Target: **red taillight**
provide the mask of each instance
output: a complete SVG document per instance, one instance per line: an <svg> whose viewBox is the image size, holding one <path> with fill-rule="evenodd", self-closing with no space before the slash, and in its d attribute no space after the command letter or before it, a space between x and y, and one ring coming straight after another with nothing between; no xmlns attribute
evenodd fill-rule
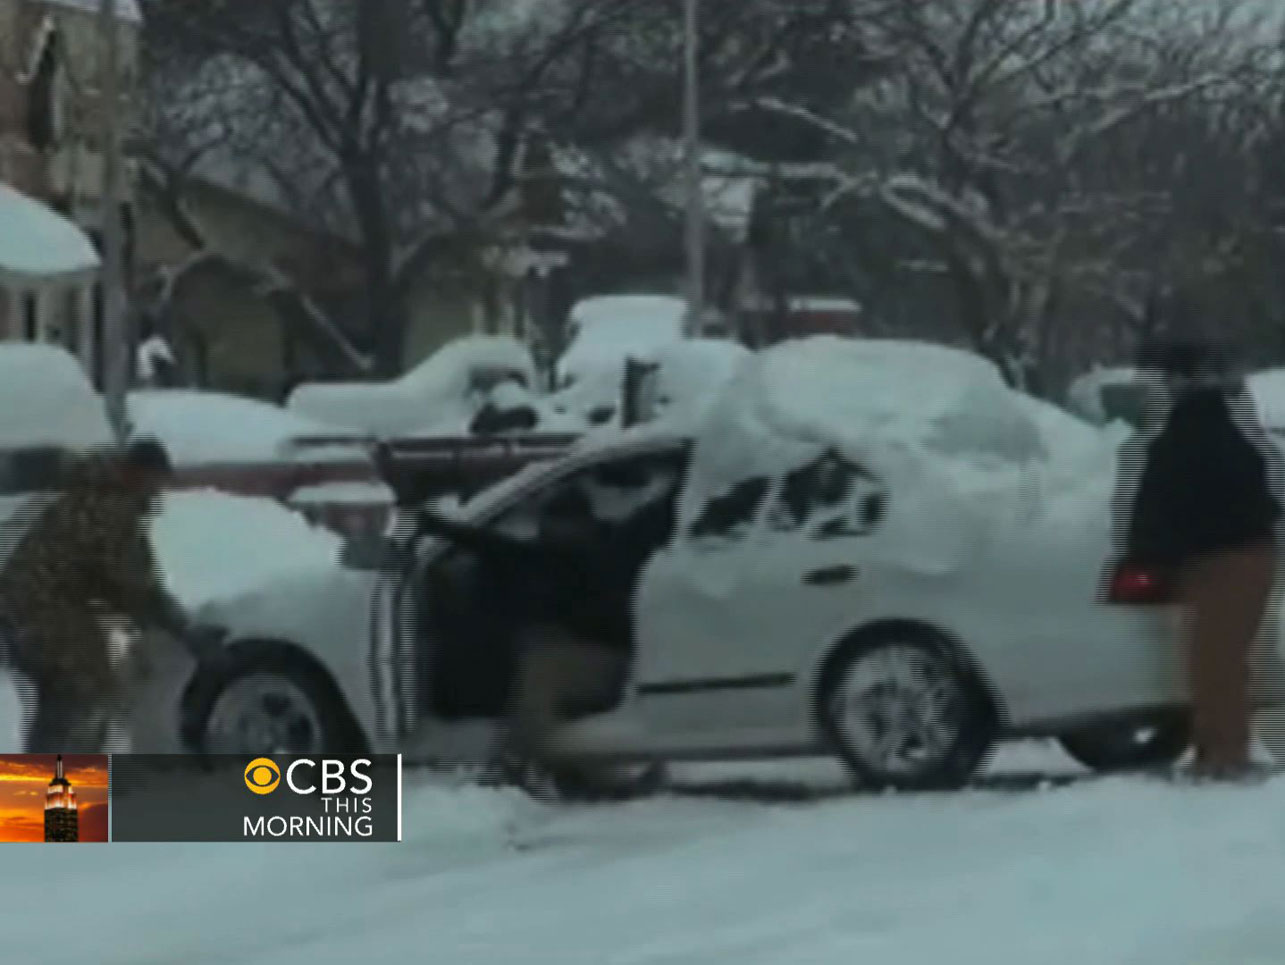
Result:
<svg viewBox="0 0 1285 965"><path fill-rule="evenodd" d="M1172 582L1168 575L1157 569L1132 565L1122 565L1115 570L1109 587L1108 602L1114 604L1139 605L1160 605L1172 602L1173 596Z"/></svg>

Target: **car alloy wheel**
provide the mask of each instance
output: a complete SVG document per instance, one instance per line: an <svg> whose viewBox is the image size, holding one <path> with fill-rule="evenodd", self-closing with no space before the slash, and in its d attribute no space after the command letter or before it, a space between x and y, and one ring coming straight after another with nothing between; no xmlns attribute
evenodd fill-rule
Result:
<svg viewBox="0 0 1285 965"><path fill-rule="evenodd" d="M961 786L973 775L997 733L995 712L980 683L945 641L925 628L892 628L852 638L834 654L823 677L819 695L820 726L834 748L864 786L910 790L938 789Z"/></svg>
<svg viewBox="0 0 1285 965"><path fill-rule="evenodd" d="M857 753L891 775L912 775L946 758L958 740L962 694L959 683L921 648L907 645L884 647L849 667L833 697L831 707L834 723Z"/></svg>

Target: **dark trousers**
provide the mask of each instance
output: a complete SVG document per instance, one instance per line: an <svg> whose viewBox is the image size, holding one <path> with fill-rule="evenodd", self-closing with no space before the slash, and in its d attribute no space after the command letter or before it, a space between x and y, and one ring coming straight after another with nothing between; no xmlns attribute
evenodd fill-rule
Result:
<svg viewBox="0 0 1285 965"><path fill-rule="evenodd" d="M36 709L27 731L26 752L45 754L68 753L94 754L106 752L109 734L117 711L115 699L111 696L67 689L56 685L36 686Z"/></svg>

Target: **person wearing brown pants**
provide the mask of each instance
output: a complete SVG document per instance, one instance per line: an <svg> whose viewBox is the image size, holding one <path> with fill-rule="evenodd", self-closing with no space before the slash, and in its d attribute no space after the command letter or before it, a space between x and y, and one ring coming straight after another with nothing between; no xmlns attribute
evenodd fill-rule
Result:
<svg viewBox="0 0 1285 965"><path fill-rule="evenodd" d="M1214 776L1232 775L1249 769L1252 712L1250 689L1251 651L1271 597L1277 564L1276 546L1269 540L1191 559L1183 566L1179 582L1180 599L1183 605L1190 689L1193 707L1192 727L1198 769Z"/></svg>
<svg viewBox="0 0 1285 965"><path fill-rule="evenodd" d="M1121 482L1134 492L1122 554L1127 561L1173 573L1182 609L1196 771L1203 776L1231 779L1250 770L1251 717L1251 660L1274 590L1277 563L1276 528L1282 510L1276 489L1281 485L1280 455L1266 437L1244 384L1210 345L1195 339L1148 345L1139 363L1154 374L1158 400L1164 401L1163 417L1141 434L1132 454L1141 458L1136 464L1127 451L1121 462Z"/></svg>

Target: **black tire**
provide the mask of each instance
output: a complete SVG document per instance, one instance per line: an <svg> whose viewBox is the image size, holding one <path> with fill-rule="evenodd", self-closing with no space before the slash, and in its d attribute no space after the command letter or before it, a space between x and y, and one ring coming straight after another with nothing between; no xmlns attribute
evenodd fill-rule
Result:
<svg viewBox="0 0 1285 965"><path fill-rule="evenodd" d="M350 711L335 685L323 670L308 658L287 648L273 645L244 645L228 652L227 659L200 666L184 697L181 715L182 742L194 753L210 754L209 728L212 715L221 697L235 684L258 675L270 675L288 680L307 701L319 729L318 753L342 755L366 753L365 741Z"/></svg>
<svg viewBox="0 0 1285 965"><path fill-rule="evenodd" d="M846 764L861 787L879 790L923 791L950 790L963 786L973 777L998 737L998 714L982 682L944 637L917 625L881 628L852 638L835 652L822 676L816 709L820 730L837 756ZM939 740L925 759L913 765L894 767L874 757L854 734L852 714L838 707L846 680L872 658L895 649L896 655L932 671L951 693ZM868 720L856 727L876 726Z"/></svg>
<svg viewBox="0 0 1285 965"><path fill-rule="evenodd" d="M1059 736L1059 742L1067 754L1084 766L1096 772L1108 773L1169 767L1176 764L1192 743L1189 715L1176 712L1157 716L1151 720L1095 725Z"/></svg>

